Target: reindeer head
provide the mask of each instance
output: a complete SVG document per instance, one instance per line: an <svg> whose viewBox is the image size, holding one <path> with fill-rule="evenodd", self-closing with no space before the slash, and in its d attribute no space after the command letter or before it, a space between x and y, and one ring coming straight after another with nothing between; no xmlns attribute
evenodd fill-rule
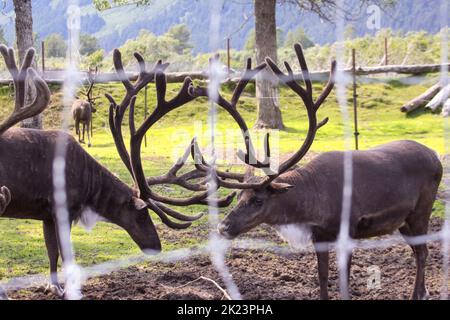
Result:
<svg viewBox="0 0 450 320"><path fill-rule="evenodd" d="M263 223L273 224L274 220L274 213L280 210L280 206L283 202L281 195L284 194L289 197L288 191L295 187L289 184L276 182L272 182L263 188L245 189L239 192L236 205L219 225L218 230L221 235L228 239L232 239L246 232ZM254 178L246 181L246 183L260 183L261 178Z"/></svg>
<svg viewBox="0 0 450 320"><path fill-rule="evenodd" d="M92 113L96 113L97 109L96 108L96 100L100 97L93 97L93 90L97 76L98 76L98 67L95 67L95 69L89 68L88 72L87 73L87 79L88 89L83 93L86 97L86 101L90 104L91 111Z"/></svg>
<svg viewBox="0 0 450 320"><path fill-rule="evenodd" d="M193 86L191 78L186 78L178 94L170 100L166 100L166 76L164 72L168 65L159 60L151 70L147 70L146 64L142 56L138 52L134 54L139 66L140 70L137 80L132 84L124 70L120 51L114 50L113 60L117 75L124 86L126 93L119 105L110 94L105 95L110 102L109 119L110 127L116 146L119 155L132 177L137 191L131 201L127 203L123 209L118 223L126 229L139 246L145 250L160 243L155 228L147 210L155 212L163 223L172 229L183 229L189 227L193 221L200 219L204 214L188 216L176 211L172 206L207 205L209 202L207 189L205 184L194 180L208 176L205 172L196 169L177 177L178 171L183 167L193 147L194 141L190 145L181 159L163 176L146 178L141 157L141 148L144 137L149 129L166 114L194 100L195 96L190 94ZM139 127L135 127L135 118L134 113L137 94L151 82L155 82L156 94L156 105L154 110L143 122ZM161 195L152 190L153 185L172 184L197 193L187 198L177 198ZM130 149L126 148L122 130L123 119L127 110L129 115ZM218 206L228 206L233 200L235 192L222 199L213 199ZM174 222L171 218L177 219L182 222Z"/></svg>
<svg viewBox="0 0 450 320"><path fill-rule="evenodd" d="M147 208L147 204L134 194L131 198L127 198L122 201L119 210L115 211L121 214L111 218L113 222L124 228L133 240L144 253L152 254L161 251L161 243L155 227L151 219Z"/></svg>
<svg viewBox="0 0 450 320"><path fill-rule="evenodd" d="M267 63L280 80L300 96L306 108L309 120L309 129L304 143L292 157L281 163L277 171L271 170L270 159L269 137L266 135L265 150L266 155L264 161L256 160L249 135L245 135L247 154L240 153L240 157L246 164L254 168L263 169L267 175L263 177L248 176L243 183L230 183L219 181L220 186L241 189L237 204L219 225L218 230L225 237L231 239L253 228L262 223L277 224L277 215L284 203L283 197L289 197L289 190L296 187L284 182L280 175L288 171L304 157L310 148L319 129L328 122L328 117L318 124L316 112L329 95L334 85L335 62L332 63L329 82L316 102L314 100L311 79L301 46L296 44L295 49L302 72L302 76L306 88L301 87L296 81L294 74L289 64L285 62L288 75L284 74L270 58L265 59Z"/></svg>

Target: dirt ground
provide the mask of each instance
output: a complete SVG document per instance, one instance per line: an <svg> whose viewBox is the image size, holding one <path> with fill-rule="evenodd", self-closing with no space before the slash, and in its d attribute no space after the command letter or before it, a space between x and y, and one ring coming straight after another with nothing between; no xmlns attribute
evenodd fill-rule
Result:
<svg viewBox="0 0 450 320"><path fill-rule="evenodd" d="M223 282L207 256L198 256L187 260L175 263L152 263L138 265L97 278L88 280L83 289L84 299L224 299L223 293L208 280L195 280L202 276L215 280L224 288ZM284 255L276 254L268 251L233 249L227 258L227 264L244 299L318 299L319 293L316 271L317 264L314 253L289 253ZM383 249L367 250L355 249L352 267L350 285L352 299L408 299L412 291L415 274L415 261L410 248L405 244ZM439 299L443 279L442 270L442 257L439 243L429 243L429 255L426 273L427 286L432 299ZM11 299L55 299L54 295L44 292L43 286L8 294ZM332 254L329 287L331 299L339 299L339 279L334 254ZM381 282L379 287L368 286L370 268L377 267L381 272ZM264 236L271 241L276 239L274 233L264 229L255 231L251 236ZM441 219L433 219L429 231L438 231L442 223Z"/></svg>

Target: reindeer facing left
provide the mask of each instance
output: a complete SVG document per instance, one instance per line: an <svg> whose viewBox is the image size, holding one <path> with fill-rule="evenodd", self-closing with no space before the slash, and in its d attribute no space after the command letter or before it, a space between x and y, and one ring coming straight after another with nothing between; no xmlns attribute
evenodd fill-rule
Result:
<svg viewBox="0 0 450 320"><path fill-rule="evenodd" d="M0 51L12 76L15 89L15 104L14 111L0 126L0 184L8 187L3 189L5 201L1 201L2 218L30 219L43 221L44 237L50 263L51 281L48 288L56 294L63 295L63 290L58 281L57 274L57 265L60 253L63 263L71 260L59 246L60 233L58 227L60 217L56 213L55 206L52 168L57 143L65 143L66 151L65 164L66 202L69 213L70 226L75 222L93 222L104 220L124 228L144 253L153 254L161 251L161 243L156 229L149 215L149 209L155 212L168 227L175 229L186 228L203 215L187 216L165 205L184 206L207 203L207 193L202 186L196 186L188 181L200 175L195 173L182 182L183 177L174 177L179 163L167 174L149 179L148 185L144 176L140 154L140 145L136 144L150 127L154 120L162 115L162 108L166 112L186 104L195 98L189 95L188 90L192 85L192 81L187 79L179 94L173 100L165 101L165 76L162 69L168 65L158 63L152 71L146 71L141 55L135 54L141 66L141 73L134 84L127 80L123 80L127 90L127 94L120 105L110 105L110 122L119 155L132 174L136 188L130 187L121 181L93 158L68 134L62 131L47 131L12 127L22 120L40 114L49 104L51 94L47 85L30 66L33 61L35 50L29 49L20 70L16 65L13 49L0 45ZM139 130L135 131L133 120L130 129L133 134L131 154L127 153L121 130L123 113L129 106L131 115L137 93L156 78L157 85L158 105ZM204 191L187 198L173 198L156 194L149 186L163 183L182 184L194 191ZM28 76L36 88L36 98L31 104L25 105L25 81ZM114 56L115 65L120 78L124 73L119 52L116 50ZM218 205L229 205L233 199L233 195L218 201ZM169 216L184 222L180 223L172 221Z"/></svg>

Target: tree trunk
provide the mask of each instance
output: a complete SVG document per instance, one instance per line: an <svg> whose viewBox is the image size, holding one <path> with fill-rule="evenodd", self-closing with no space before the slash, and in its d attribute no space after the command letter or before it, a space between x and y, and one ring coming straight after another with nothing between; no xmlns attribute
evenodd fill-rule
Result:
<svg viewBox="0 0 450 320"><path fill-rule="evenodd" d="M15 22L16 38L20 64L22 63L28 49L33 47L33 31L32 8L31 0L13 0L16 18ZM22 122L22 127L41 129L42 127L42 116L38 115L30 119L27 119ZM27 85L25 101L27 104L31 102L35 95L35 88L27 82ZM36 63L33 61L32 67L36 68Z"/></svg>
<svg viewBox="0 0 450 320"><path fill-rule="evenodd" d="M256 56L257 64L265 63L265 58L269 57L277 62L277 46L276 23L276 0L255 0L255 34ZM258 128L284 129L278 99L278 81L272 73L265 69L258 74L256 81L256 93L258 104L258 119L255 127Z"/></svg>

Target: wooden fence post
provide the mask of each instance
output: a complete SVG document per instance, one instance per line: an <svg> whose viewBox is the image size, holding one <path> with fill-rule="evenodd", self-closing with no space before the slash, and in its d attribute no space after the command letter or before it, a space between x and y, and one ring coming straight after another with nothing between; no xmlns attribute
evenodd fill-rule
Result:
<svg viewBox="0 0 450 320"><path fill-rule="evenodd" d="M357 96L358 98L357 92L356 71L356 50L352 48L352 64L353 84L353 96L354 116L354 123L355 149L359 151L359 139L358 124L357 103Z"/></svg>
<svg viewBox="0 0 450 320"><path fill-rule="evenodd" d="M229 78L231 74L231 62L230 51L230 47L231 39L229 38L227 38L227 60L228 74Z"/></svg>
<svg viewBox="0 0 450 320"><path fill-rule="evenodd" d="M386 66L389 65L388 50L388 39L389 38L385 37L385 63Z"/></svg>
<svg viewBox="0 0 450 320"><path fill-rule="evenodd" d="M41 53L42 69L42 74L44 77L45 71L45 41L41 41Z"/></svg>

